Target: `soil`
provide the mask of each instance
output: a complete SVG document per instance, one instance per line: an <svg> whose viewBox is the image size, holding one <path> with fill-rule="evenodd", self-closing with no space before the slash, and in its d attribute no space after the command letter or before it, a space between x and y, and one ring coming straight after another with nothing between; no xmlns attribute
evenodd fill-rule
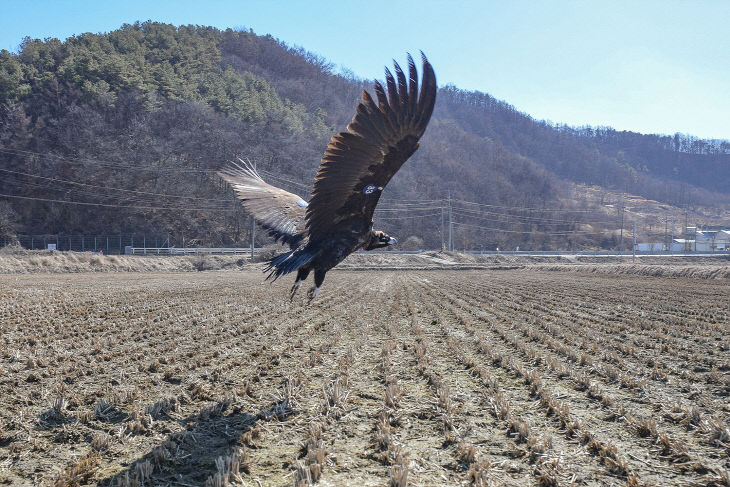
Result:
<svg viewBox="0 0 730 487"><path fill-rule="evenodd" d="M320 296L309 305L304 290L289 302L290 278L266 283L260 269L193 272L103 272L0 275L0 485L273 485L584 485L727 485L730 473L730 310L726 304L730 283L726 278L658 277L644 275L515 268L499 262L498 269L361 271L338 269L329 272Z"/></svg>

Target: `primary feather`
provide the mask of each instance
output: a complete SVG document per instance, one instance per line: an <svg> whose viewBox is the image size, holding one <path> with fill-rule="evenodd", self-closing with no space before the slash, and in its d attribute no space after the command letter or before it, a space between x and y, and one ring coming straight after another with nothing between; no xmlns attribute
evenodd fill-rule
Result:
<svg viewBox="0 0 730 487"><path fill-rule="evenodd" d="M421 89L419 94L416 69L412 58L408 56L410 87L406 84L405 75L396 62L395 69L398 80L397 86L390 71L386 69L387 98L381 83L375 82L375 90L378 101L377 105L367 91L362 92L362 102L358 105L356 114L346 131L334 135L327 147L316 177L311 200L306 212L306 226L311 237L322 237L342 221L358 216L370 220L383 188L418 147L418 141L424 132L434 108L436 93L436 83L434 71L424 55ZM371 184L377 189L374 194L365 194L362 189Z"/></svg>

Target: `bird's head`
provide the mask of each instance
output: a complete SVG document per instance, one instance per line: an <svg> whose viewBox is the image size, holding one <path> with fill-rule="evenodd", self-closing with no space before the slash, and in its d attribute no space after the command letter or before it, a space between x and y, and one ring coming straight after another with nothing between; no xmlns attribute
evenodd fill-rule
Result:
<svg viewBox="0 0 730 487"><path fill-rule="evenodd" d="M391 237L387 234L381 231L371 231L370 238L368 242L364 245L363 250L372 250L389 246L398 243L396 239Z"/></svg>

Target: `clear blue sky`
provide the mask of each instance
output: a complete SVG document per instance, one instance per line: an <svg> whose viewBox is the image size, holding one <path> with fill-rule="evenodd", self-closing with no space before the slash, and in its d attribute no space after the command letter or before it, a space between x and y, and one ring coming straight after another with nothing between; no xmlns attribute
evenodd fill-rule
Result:
<svg viewBox="0 0 730 487"><path fill-rule="evenodd" d="M0 0L0 49L16 50L24 36L64 38L84 32L106 32L135 21L155 20L175 24L212 25L221 28L250 28L259 34L270 34L290 45L299 45L364 78L382 78L382 69L393 58L404 62L405 53L423 50L434 65L440 85L451 83L461 88L486 92L535 117L575 125L609 125L621 130L671 134L677 131L706 138L730 139L730 1L674 1L670 0L598 1L433 1L427 0L309 1L66 1Z"/></svg>

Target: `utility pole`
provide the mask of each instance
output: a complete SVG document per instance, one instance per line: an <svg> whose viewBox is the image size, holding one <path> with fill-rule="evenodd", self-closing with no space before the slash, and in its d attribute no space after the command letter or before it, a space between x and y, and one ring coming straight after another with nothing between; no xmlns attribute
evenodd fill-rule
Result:
<svg viewBox="0 0 730 487"><path fill-rule="evenodd" d="M452 236L453 230L452 209L451 198L450 189L448 193L449 216L449 224L448 243L448 247L449 251L453 251L453 245Z"/></svg>
<svg viewBox="0 0 730 487"><path fill-rule="evenodd" d="M623 236L624 218L624 212L623 193L621 194L620 203L620 214L621 218L620 229L620 240L619 249L622 253L624 250Z"/></svg>
<svg viewBox="0 0 730 487"><path fill-rule="evenodd" d="M441 210L441 251L445 251L444 240L445 235L444 230L444 208L442 205Z"/></svg>
<svg viewBox="0 0 730 487"><path fill-rule="evenodd" d="M633 225L633 261L635 264L636 260L636 248L637 244L636 239L636 222L634 222Z"/></svg>
<svg viewBox="0 0 730 487"><path fill-rule="evenodd" d="M665 215L665 226L664 241L665 247L667 244L668 224L668 216Z"/></svg>
<svg viewBox="0 0 730 487"><path fill-rule="evenodd" d="M254 259L255 239L255 222L253 216L250 217L251 221L251 237L250 258L250 259L252 263ZM254 159L254 171L256 171L256 162Z"/></svg>
<svg viewBox="0 0 730 487"><path fill-rule="evenodd" d="M670 254L672 251L672 246L674 238L675 229L674 224L674 219L672 219L671 228L671 236L669 244L670 246L669 245Z"/></svg>

